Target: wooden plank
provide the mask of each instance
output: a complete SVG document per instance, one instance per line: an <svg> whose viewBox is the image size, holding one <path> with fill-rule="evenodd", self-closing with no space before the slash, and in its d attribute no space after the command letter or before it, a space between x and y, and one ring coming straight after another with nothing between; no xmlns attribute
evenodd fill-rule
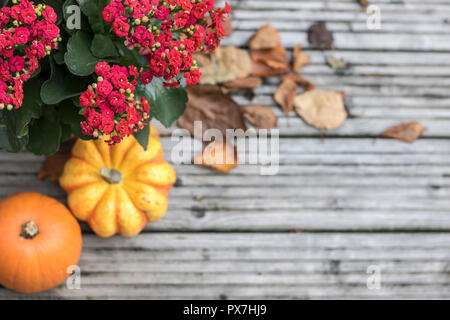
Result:
<svg viewBox="0 0 450 320"><path fill-rule="evenodd" d="M269 1L240 1L231 3L233 7L233 17L237 31L223 43L243 46L254 30L270 21L280 29L284 45L291 48L299 42L308 47L305 31L313 21L327 21L330 29L335 33L335 45L341 49L403 50L436 51L449 49L447 35L450 30L450 25L446 24L450 10L450 5L446 4L392 3L376 3L382 11L382 19L383 27L379 30L368 30L366 24L368 16L356 2L332 2L286 1L274 3ZM426 10L427 14L423 14Z"/></svg>
<svg viewBox="0 0 450 320"><path fill-rule="evenodd" d="M295 1L289 0L280 2L275 2L264 0L233 0L228 1L232 7L238 10L247 9L267 10L268 9L300 10L304 11L306 10L343 12L348 11L357 12L361 12L361 6L353 1ZM444 11L450 11L450 5L444 2L432 3L428 2L424 3L416 3L408 1L404 1L395 3L384 1L372 1L371 4L379 6L383 12L395 12L400 11L408 13L411 12L415 13L426 10L428 13Z"/></svg>
<svg viewBox="0 0 450 320"><path fill-rule="evenodd" d="M386 83L382 85L347 85L336 82L335 83L317 84L321 86L318 89L335 91L340 92L344 92L349 95L370 96L407 96L411 97L418 96L431 96L447 98L450 97L450 91L448 87L442 86L427 87L427 86L414 87L404 86L398 86ZM255 88L254 92L258 95L258 98L265 98L265 95L270 95L270 98L274 93L277 87L271 86L263 86L265 85ZM438 79L434 80L438 82Z"/></svg>
<svg viewBox="0 0 450 320"><path fill-rule="evenodd" d="M370 86L400 86L416 88L419 87L427 87L446 88L450 87L450 79L443 77L432 77L420 76L412 78L405 76L396 76L392 77L384 76L358 76L350 73L343 76L332 74L326 74L322 75L314 74L308 75L307 79L316 84L316 86L320 87L324 85L333 85L337 83L340 85L363 87ZM267 91L274 92L273 87L278 85L280 81L279 78L272 77L267 79L266 84L260 87L256 88L255 93L264 93Z"/></svg>
<svg viewBox="0 0 450 320"><path fill-rule="evenodd" d="M325 10L299 10L278 8L274 9L269 8L260 10L241 8L237 7L233 12L233 18L241 20L267 19L266 21L274 20L297 21L307 20L311 21L344 22L342 21L357 22L366 22L368 15L361 10L349 11ZM415 11L405 13L401 7L397 12L392 11L382 12L382 21L392 22L417 23L434 23L438 22L444 24L448 16L448 5L445 10L426 13Z"/></svg>
<svg viewBox="0 0 450 320"><path fill-rule="evenodd" d="M391 231L408 231L412 230L433 231L449 231L449 224L450 218L448 212L426 211L421 212L395 210L383 211L382 207L374 210L349 210L344 208L333 211L327 208L315 210L289 210L275 209L247 211L243 208L236 210L217 211L198 208L194 211L170 210L164 219L146 227L145 231L183 231L187 230L198 231L269 231L290 231L294 230L317 231ZM378 201L390 201L379 197Z"/></svg>
<svg viewBox="0 0 450 320"><path fill-rule="evenodd" d="M415 76L433 76L431 77L445 76L449 75L449 69L446 65L436 66L431 66L427 65L423 66L419 65L402 65L394 66L372 65L369 63L366 65L354 65L351 70L351 75L372 76L408 76L406 75ZM324 65L308 65L303 68L302 74L306 76L308 75L327 74L334 74L334 70Z"/></svg>
<svg viewBox="0 0 450 320"><path fill-rule="evenodd" d="M364 50L399 50L422 51L446 51L450 50L450 35L418 34L409 34L405 33L391 34L363 33L352 33L334 32L335 46L342 50L353 49ZM307 39L307 35L304 33L282 31L279 32L282 39L282 45L288 48L292 48L298 44L303 44L305 48L310 48ZM245 46L248 40L252 35L253 31L236 31L228 38L223 41L223 45ZM274 15L278 15L282 19L289 19L289 17L296 19L300 19L304 12L299 15L289 11L285 12L271 11L264 12L267 18ZM244 17L243 12L239 12L242 19L246 19L255 14L262 18L262 12L255 12L249 11ZM315 20L329 20L325 16L319 15Z"/></svg>
<svg viewBox="0 0 450 320"><path fill-rule="evenodd" d="M356 118L346 120L342 126L335 130L322 132L323 136L328 137L369 137L376 138L384 131L389 128L400 123L410 121L417 120L417 118L372 119ZM300 117L296 117L280 118L278 122L279 133L280 137L320 137L319 130L304 123ZM422 125L428 129L421 135L424 137L436 138L437 137L450 137L450 120L444 119L419 119ZM166 129L155 121L153 122L163 135L170 135L176 127ZM268 102L268 99L261 98L253 101L254 104L260 104L257 102Z"/></svg>
<svg viewBox="0 0 450 320"><path fill-rule="evenodd" d="M439 34L446 34L450 33L450 26L442 23L432 21L427 23L412 24L408 23L384 22L382 24L382 29L373 31L380 34L389 33L404 33ZM344 32L363 33L368 31L366 22L345 22L331 22L327 23L327 28L333 32ZM305 21L296 21L293 23L292 21L276 20L270 22L278 31L291 31L294 29L298 32L306 32L315 21L311 20ZM233 28L244 31L254 31L268 22L264 19L250 20L243 20L233 19Z"/></svg>
<svg viewBox="0 0 450 320"><path fill-rule="evenodd" d="M379 67L391 65L393 66L410 65L414 65L416 69L425 66L439 66L441 67L450 65L450 62L448 58L448 53L430 52L382 52L360 51L353 51L329 50L325 51L311 50L306 49L305 52L310 56L312 64L325 64L325 56L330 55L340 58L357 65L378 65ZM288 50L288 54L292 56L292 50ZM413 72L416 70L411 70L409 71ZM430 69L434 71L436 69Z"/></svg>
<svg viewBox="0 0 450 320"><path fill-rule="evenodd" d="M450 165L449 161L450 147L443 139L418 140L414 145L391 140L353 139L301 139L288 138L280 140L280 167L278 175L273 177L260 176L260 167L255 165L242 165L227 176L189 165L175 165L179 181L170 194L169 211L163 220L150 226L145 230L212 230L229 231L238 230L269 231L273 230L284 231L295 229L306 230L448 230L450 226L448 207L450 190ZM24 190L32 190L46 193L64 202L66 195L55 183L37 181L35 178L43 159L23 152L18 156L2 152L0 156L0 197ZM162 137L166 158L170 160L170 151L176 142L167 137Z"/></svg>
<svg viewBox="0 0 450 320"><path fill-rule="evenodd" d="M256 233L252 234L182 233L153 233L129 239L117 237L104 240L87 234L84 239L84 251L80 262L82 286L81 290L69 290L63 285L51 291L31 296L15 294L5 289L0 289L0 299L47 298L139 298L143 299L180 298L184 299L239 298L353 298L449 298L448 288L449 283L448 272L450 235L441 233L429 234L419 233L397 234L344 234L334 233L314 234L308 233L298 234ZM374 265L381 270L381 290L367 290L367 268Z"/></svg>
<svg viewBox="0 0 450 320"><path fill-rule="evenodd" d="M175 299L180 300L231 299L235 300L256 299L370 299L434 299L448 299L447 289L448 285L410 285L401 283L397 285L385 285L384 290L372 291L357 285L341 285L337 286L321 285L289 285L285 284L277 285L263 285L233 284L221 286L217 285L199 285L195 284L179 285L110 285L92 286L79 290L56 289L50 292L37 295L25 296L7 292L7 299L88 299L92 300L103 299L119 299L148 300Z"/></svg>
<svg viewBox="0 0 450 320"><path fill-rule="evenodd" d="M346 154L350 153L365 154L418 154L438 154L445 155L450 153L450 146L445 140L439 139L419 139L412 144L392 139L342 138L325 139L315 138L290 138L286 137L279 140L279 147L280 153L311 154ZM34 167L33 171L40 167L44 157L34 155L28 152L10 153L4 151L0 151L0 168L5 168L14 167L20 173L20 169L28 170ZM179 142L177 138L162 136L160 139L166 156L166 160L170 161L170 153L175 145ZM183 139L187 139L193 143L192 137L183 137Z"/></svg>

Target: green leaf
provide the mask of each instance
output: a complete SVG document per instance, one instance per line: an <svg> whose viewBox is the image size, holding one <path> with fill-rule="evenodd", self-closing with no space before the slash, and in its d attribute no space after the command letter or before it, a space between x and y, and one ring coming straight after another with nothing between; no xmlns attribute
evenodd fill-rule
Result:
<svg viewBox="0 0 450 320"><path fill-rule="evenodd" d="M73 74L80 76L87 76L91 74L95 71L95 67L99 60L94 56L92 54L90 50L91 44L91 40L90 36L86 33L81 31L77 31L69 40L67 44L67 51L65 54L64 58L68 68Z"/></svg>
<svg viewBox="0 0 450 320"><path fill-rule="evenodd" d="M72 134L71 126L63 123L61 125L61 142L63 142L69 140L71 138Z"/></svg>
<svg viewBox="0 0 450 320"><path fill-rule="evenodd" d="M80 6L81 10L88 18L91 28L94 33L105 33L105 23L102 16L102 12L103 10L109 2L108 0L76 0Z"/></svg>
<svg viewBox="0 0 450 320"><path fill-rule="evenodd" d="M28 144L27 145L27 150L37 155L49 155L57 152L60 146L62 131L61 126L57 118L56 110L48 106L44 111L44 113L42 117L34 121L30 127Z"/></svg>
<svg viewBox="0 0 450 320"><path fill-rule="evenodd" d="M21 151L27 142L28 136L28 128L26 127L23 129L20 135L17 134L16 119L16 114L12 111L8 111L2 110L2 124L0 124L0 148L8 151L9 152L16 152Z"/></svg>
<svg viewBox="0 0 450 320"><path fill-rule="evenodd" d="M150 124L147 124L143 129L133 134L133 135L138 142L143 148L145 150L147 150L148 142L150 134Z"/></svg>
<svg viewBox="0 0 450 320"><path fill-rule="evenodd" d="M88 20L92 31L95 33L105 33L105 24L101 15L101 10L97 16L88 16Z"/></svg>
<svg viewBox="0 0 450 320"><path fill-rule="evenodd" d="M156 77L150 84L146 85L139 84L136 88L135 94L138 96L142 96L148 99L150 104L150 109L151 115L160 121L164 126L168 127L172 126L175 122L185 111L186 103L188 100L186 91L182 88L167 88L162 85L163 81L162 79Z"/></svg>
<svg viewBox="0 0 450 320"><path fill-rule="evenodd" d="M3 149L9 152L17 152L21 151L26 143L27 136L22 137L20 138L13 135L12 135L10 130L7 125L1 124L0 125L0 149Z"/></svg>
<svg viewBox="0 0 450 320"><path fill-rule="evenodd" d="M75 1L79 4L82 11L85 15L90 16L94 16L99 12L101 13L106 6L110 1L108 0L77 0Z"/></svg>
<svg viewBox="0 0 450 320"><path fill-rule="evenodd" d="M11 112L15 112L15 125L16 135L21 135L24 131L25 127L29 124L32 119L36 119L40 117L42 113L42 103L40 95L41 85L42 87L42 81L33 79L26 82L23 87L24 89L24 97L22 106L18 109Z"/></svg>
<svg viewBox="0 0 450 320"><path fill-rule="evenodd" d="M99 58L114 57L118 55L118 53L116 47L115 47L113 42L110 37L98 34L95 34L91 47L91 51L95 56Z"/></svg>
<svg viewBox="0 0 450 320"><path fill-rule="evenodd" d="M52 56L53 56L55 63L59 65L65 64L64 57L65 54L67 50L66 47L65 43L60 43L59 46L58 51L54 52Z"/></svg>
<svg viewBox="0 0 450 320"><path fill-rule="evenodd" d="M6 125L4 124L0 124L0 148L9 152L13 152L15 151L11 151L11 147L9 141L8 131Z"/></svg>
<svg viewBox="0 0 450 320"><path fill-rule="evenodd" d="M75 105L71 99L69 99L64 101L59 104L59 115L62 123L69 125L73 134L80 138L84 140L89 140L93 137L83 135L81 129L80 123L86 119L78 113L84 109Z"/></svg>
<svg viewBox="0 0 450 320"><path fill-rule="evenodd" d="M51 63L51 75L50 79L44 82L41 89L41 97L42 101L46 104L56 104L68 98L76 96L87 90L87 87L90 82L90 78L86 77L77 77L72 74L68 72L65 66L60 66L56 65L52 60Z"/></svg>

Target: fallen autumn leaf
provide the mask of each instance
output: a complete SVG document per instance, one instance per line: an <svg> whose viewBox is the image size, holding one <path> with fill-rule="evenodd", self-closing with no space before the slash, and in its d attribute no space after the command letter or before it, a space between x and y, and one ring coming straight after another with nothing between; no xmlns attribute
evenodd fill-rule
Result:
<svg viewBox="0 0 450 320"><path fill-rule="evenodd" d="M330 130L338 128L347 119L347 113L344 106L342 94L330 91L309 91L297 96L294 101L295 109L305 122L320 129L326 129Z"/></svg>
<svg viewBox="0 0 450 320"><path fill-rule="evenodd" d="M278 119L274 112L273 112L272 108L265 106L253 105L255 106L249 106L243 107L243 114L244 118L252 124L261 129L271 129L277 127L278 123Z"/></svg>
<svg viewBox="0 0 450 320"><path fill-rule="evenodd" d="M289 72L291 68L286 50L285 48L279 45L271 49L261 50L250 50L250 54L252 62L252 74L258 76L268 76L282 74Z"/></svg>
<svg viewBox="0 0 450 320"><path fill-rule="evenodd" d="M268 24L258 29L253 36L249 39L248 44L250 50L261 50L272 49L281 44L281 39L279 34L277 30L272 25Z"/></svg>
<svg viewBox="0 0 450 320"><path fill-rule="evenodd" d="M223 85L229 92L233 91L246 90L253 89L263 84L261 78L257 77L248 77L246 78L238 79L231 81L223 83Z"/></svg>
<svg viewBox="0 0 450 320"><path fill-rule="evenodd" d="M318 22L310 26L308 33L308 39L309 43L323 50L327 49L331 49L335 46L333 45L334 41L334 37L331 31L328 30L325 22Z"/></svg>
<svg viewBox="0 0 450 320"><path fill-rule="evenodd" d="M177 121L177 125L188 130L194 136L194 121L202 121L202 126L203 132L208 129L220 129L224 135L227 129L241 129L246 130L246 128L240 108L232 99L228 94L224 94L218 86L212 85L200 85L186 88L189 100L186 106L186 110L182 117Z"/></svg>
<svg viewBox="0 0 450 320"><path fill-rule="evenodd" d="M381 133L381 137L391 138L401 140L410 143L412 143L420 137L423 132L428 130L417 121L412 121L414 122L403 123L392 127L388 129Z"/></svg>
<svg viewBox="0 0 450 320"><path fill-rule="evenodd" d="M315 89L315 84L311 82L307 79L305 77L301 76L296 73L289 73L285 75L283 75L280 79L281 81L288 80L288 79L293 81L297 83L298 85L302 86L305 91L310 91Z"/></svg>
<svg viewBox="0 0 450 320"><path fill-rule="evenodd" d="M294 110L294 100L297 93L298 88L297 84L293 81L289 79L284 79L281 83L274 95L274 99L280 106L284 113L288 113Z"/></svg>
<svg viewBox="0 0 450 320"><path fill-rule="evenodd" d="M215 59L212 63L204 57L201 61L198 61L202 71L202 75L200 81L201 84L214 84L226 82L241 78L247 77L252 72L252 62L248 53L244 50L231 46L227 47L222 47L217 49L214 55Z"/></svg>
<svg viewBox="0 0 450 320"><path fill-rule="evenodd" d="M193 160L194 164L200 166L204 167L223 173L228 173L234 168L238 165L238 160L237 151L236 147L231 145L224 138L224 141L214 141L210 143L203 149L202 153L196 156Z"/></svg>
<svg viewBox="0 0 450 320"><path fill-rule="evenodd" d="M301 72L301 68L305 65L309 64L310 62L310 58L302 49L302 45L298 45L294 47L293 54L293 64L292 66L293 70L299 73Z"/></svg>

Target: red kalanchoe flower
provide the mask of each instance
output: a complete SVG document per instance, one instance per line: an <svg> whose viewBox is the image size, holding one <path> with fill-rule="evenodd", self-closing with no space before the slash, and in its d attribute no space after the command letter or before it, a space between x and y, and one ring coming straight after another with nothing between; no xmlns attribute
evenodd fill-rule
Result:
<svg viewBox="0 0 450 320"><path fill-rule="evenodd" d="M97 92L102 96L106 97L110 94L113 89L112 83L107 80L100 81L102 82L97 83Z"/></svg>
<svg viewBox="0 0 450 320"><path fill-rule="evenodd" d="M149 84L154 77L165 79L165 87L176 87L181 84L180 80L184 77L190 86L199 82L201 71L195 71L199 67L193 62L192 54L199 51L215 50L225 36L225 30L222 23L231 12L230 6L226 3L224 9L219 8L214 9L214 0L112 0L104 9L102 13L103 19L108 23L112 24L113 31L118 36L124 38L124 45L131 50L137 47L140 54L144 56L148 62L148 66L143 70L140 79L143 84ZM160 20L161 24L155 24L155 20Z"/></svg>
<svg viewBox="0 0 450 320"><path fill-rule="evenodd" d="M59 34L59 28L55 25L57 18L55 12L50 6L42 4L34 5L33 2L26 0L18 0L11 8L7 7L0 8L0 110L5 109L11 110L20 107L23 101L23 83L28 80L33 73L39 68L38 60L43 58L50 53L51 50L56 48L58 40L61 40Z"/></svg>
<svg viewBox="0 0 450 320"><path fill-rule="evenodd" d="M184 76L186 79L186 84L189 85L194 85L198 83L200 79L201 73L199 69L196 69L184 74Z"/></svg>
<svg viewBox="0 0 450 320"><path fill-rule="evenodd" d="M148 102L145 98L141 98L140 101L136 101L134 95L135 88L139 74L135 66L123 67L116 65L110 66L105 62L101 62L96 65L97 82L90 86L80 97L80 104L84 109L84 116L86 120L81 123L82 133L86 135L101 139L105 137L108 144L111 145L118 143L125 137L130 135L142 129L147 123L149 119L149 106Z"/></svg>

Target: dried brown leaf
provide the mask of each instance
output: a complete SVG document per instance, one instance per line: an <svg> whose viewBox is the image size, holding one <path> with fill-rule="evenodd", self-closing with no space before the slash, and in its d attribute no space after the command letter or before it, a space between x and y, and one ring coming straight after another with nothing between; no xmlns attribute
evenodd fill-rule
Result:
<svg viewBox="0 0 450 320"><path fill-rule="evenodd" d="M259 50L272 49L281 44L281 40L280 36L277 31L272 25L268 24L258 29L252 37L248 40L248 45L251 50Z"/></svg>
<svg viewBox="0 0 450 320"><path fill-rule="evenodd" d="M305 65L309 64L310 62L310 58L302 49L302 45L298 45L294 47L293 54L293 70L299 73L301 72L301 68Z"/></svg>
<svg viewBox="0 0 450 320"><path fill-rule="evenodd" d="M246 78L233 80L233 81L226 82L222 85L229 91L248 90L253 89L262 85L262 81L261 78L257 77L248 77Z"/></svg>
<svg viewBox="0 0 450 320"><path fill-rule="evenodd" d="M285 48L279 45L272 49L264 50L250 50L250 53L253 65L252 68L252 74L258 76L267 76L283 74L290 71L291 67L288 58L287 53Z"/></svg>
<svg viewBox="0 0 450 320"><path fill-rule="evenodd" d="M251 70L251 59L247 51L231 46L226 47L219 47L215 52L216 59L220 68L230 68L236 78L244 78L250 74Z"/></svg>
<svg viewBox="0 0 450 320"><path fill-rule="evenodd" d="M303 119L307 123L321 129L326 129L330 130L338 128L344 122L347 117L347 113L344 106L342 94L330 91L309 91L297 96L294 101L296 111Z"/></svg>
<svg viewBox="0 0 450 320"><path fill-rule="evenodd" d="M240 108L231 98L229 95L223 93L218 86L210 85L200 85L186 88L189 100L186 105L186 112L181 116L177 122L178 126L186 129L194 136L194 121L202 121L203 134L205 130L213 128L218 129L225 135L227 129L241 129L246 130L246 128Z"/></svg>
<svg viewBox="0 0 450 320"><path fill-rule="evenodd" d="M249 106L243 107L243 115L245 119L257 127L263 129L271 129L277 127L278 123L278 118L270 107L264 106L255 105L253 106Z"/></svg>
<svg viewBox="0 0 450 320"><path fill-rule="evenodd" d="M237 151L236 147L226 142L225 138L223 141L214 141L210 143L203 149L202 153L194 157L193 161L195 165L201 166L223 173L228 173L234 168L238 165L238 160Z"/></svg>
<svg viewBox="0 0 450 320"><path fill-rule="evenodd" d="M253 62L252 66L252 70L251 74L255 76L267 77L269 76L286 73L282 70L275 70L270 67L266 64L261 62Z"/></svg>
<svg viewBox="0 0 450 320"><path fill-rule="evenodd" d="M284 113L288 113L294 110L294 100L297 93L298 88L297 84L293 81L289 79L284 79L281 83L274 95L274 99L280 106Z"/></svg>
<svg viewBox="0 0 450 320"><path fill-rule="evenodd" d="M331 31L328 30L325 22L318 22L310 26L308 33L308 39L309 43L323 50L327 49L331 49L335 46L333 45L334 41L334 37Z"/></svg>
<svg viewBox="0 0 450 320"><path fill-rule="evenodd" d="M414 122L403 123L390 128L384 131L380 136L390 138L401 140L407 142L412 143L420 137L423 132L428 130L417 121L412 121Z"/></svg>
<svg viewBox="0 0 450 320"><path fill-rule="evenodd" d="M278 45L271 49L259 50L255 50L251 49L250 54L252 61L257 61L261 62L266 63L269 61L276 63L276 62L280 63L280 66L289 63L286 49L280 45Z"/></svg>
<svg viewBox="0 0 450 320"><path fill-rule="evenodd" d="M293 81L302 86L305 91L310 91L315 89L315 84L306 79L306 78L295 73L291 73L284 75L281 78L280 77L281 81L288 80L288 79Z"/></svg>
<svg viewBox="0 0 450 320"><path fill-rule="evenodd" d="M215 63L211 64L207 61L203 64L201 64L202 74L200 81L201 84L214 84L221 83L247 77L252 72L252 62L248 53L245 51L230 45L229 47L220 47L215 52Z"/></svg>

